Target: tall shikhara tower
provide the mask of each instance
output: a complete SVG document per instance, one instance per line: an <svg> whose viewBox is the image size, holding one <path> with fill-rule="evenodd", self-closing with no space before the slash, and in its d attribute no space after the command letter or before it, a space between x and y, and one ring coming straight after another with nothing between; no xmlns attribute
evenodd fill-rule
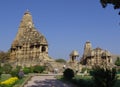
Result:
<svg viewBox="0 0 120 87"><path fill-rule="evenodd" d="M43 65L47 60L47 62L49 61L53 61L53 59L51 59L48 55L48 44L46 39L42 34L38 32L34 26L34 24L32 20L32 17L29 11L26 11L24 14L19 26L18 32L15 39L14 40L11 46L10 61L10 63L14 65L27 66L39 65Z"/></svg>

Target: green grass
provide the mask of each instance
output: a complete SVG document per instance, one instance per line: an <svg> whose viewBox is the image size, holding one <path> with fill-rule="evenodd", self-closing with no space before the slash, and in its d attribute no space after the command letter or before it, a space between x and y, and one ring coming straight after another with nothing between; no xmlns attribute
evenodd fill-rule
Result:
<svg viewBox="0 0 120 87"><path fill-rule="evenodd" d="M12 76L9 74L2 74L0 77L0 82L4 81L10 78Z"/></svg>
<svg viewBox="0 0 120 87"><path fill-rule="evenodd" d="M24 78L18 80L14 86L15 87L20 87L25 81L28 77L29 76L25 76ZM0 77L0 82L4 81L10 78L12 76L9 74L2 74Z"/></svg>
<svg viewBox="0 0 120 87"><path fill-rule="evenodd" d="M19 87L25 82L28 77L29 76L27 76L23 77L23 78L18 80L14 86L15 87Z"/></svg>

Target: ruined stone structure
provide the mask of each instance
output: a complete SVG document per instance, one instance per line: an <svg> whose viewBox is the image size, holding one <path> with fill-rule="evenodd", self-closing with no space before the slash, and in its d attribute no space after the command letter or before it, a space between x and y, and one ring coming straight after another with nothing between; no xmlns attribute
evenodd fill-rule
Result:
<svg viewBox="0 0 120 87"><path fill-rule="evenodd" d="M74 70L78 70L77 71L79 70L79 65L80 65L78 57L79 57L79 55L78 51L74 50L70 53L69 57L70 55L70 60L68 60L67 64L66 64L68 68L70 68Z"/></svg>
<svg viewBox="0 0 120 87"><path fill-rule="evenodd" d="M77 57L79 57L79 53L75 50L71 52L69 56L70 56L70 61L68 62L74 62L72 63L77 62Z"/></svg>
<svg viewBox="0 0 120 87"><path fill-rule="evenodd" d="M49 57L48 54L48 43L46 39L41 33L37 31L32 20L32 17L29 11L26 11L24 14L19 26L18 32L15 39L14 40L11 46L10 61L11 64L15 65L26 66L41 65L42 65L51 61L55 61Z"/></svg>
<svg viewBox="0 0 120 87"><path fill-rule="evenodd" d="M113 65L112 61L112 57L109 51L105 50L102 49L98 47L98 48L93 49L91 44L89 41L85 43L83 57L82 55L81 62L83 65L93 66L96 65L101 65L105 64L108 65L106 66Z"/></svg>

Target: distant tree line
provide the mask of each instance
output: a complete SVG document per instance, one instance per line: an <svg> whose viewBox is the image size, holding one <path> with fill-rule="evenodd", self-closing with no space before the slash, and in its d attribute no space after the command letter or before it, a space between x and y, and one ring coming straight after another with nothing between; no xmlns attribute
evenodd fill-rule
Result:
<svg viewBox="0 0 120 87"><path fill-rule="evenodd" d="M115 65L120 66L120 57L117 57L116 62L115 60Z"/></svg>
<svg viewBox="0 0 120 87"><path fill-rule="evenodd" d="M61 63L66 63L66 60L65 60L61 58L57 59L54 61Z"/></svg>
<svg viewBox="0 0 120 87"><path fill-rule="evenodd" d="M0 63L4 63L7 62L10 57L10 51L6 52L2 51L0 51Z"/></svg>

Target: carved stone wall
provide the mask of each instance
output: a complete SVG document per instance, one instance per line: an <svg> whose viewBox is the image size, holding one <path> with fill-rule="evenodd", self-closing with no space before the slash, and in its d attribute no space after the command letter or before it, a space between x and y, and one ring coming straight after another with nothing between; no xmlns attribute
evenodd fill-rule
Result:
<svg viewBox="0 0 120 87"><path fill-rule="evenodd" d="M24 67L25 66L41 65L42 65L46 63L46 62L53 61L55 61L49 57L48 54L48 43L45 37L39 32L38 32L34 26L34 24L32 20L32 17L29 11L26 11L23 16L22 20L21 20L20 24L16 37L13 42L11 46L10 61L11 64L15 65L19 65Z"/></svg>
<svg viewBox="0 0 120 87"><path fill-rule="evenodd" d="M105 50L102 49L98 47L94 49L93 50L90 42L86 42L85 44L84 51L83 55L81 59L81 63L84 65L92 66L97 65L106 65L104 64L108 65L106 66L113 65L112 61L112 57L109 51Z"/></svg>

